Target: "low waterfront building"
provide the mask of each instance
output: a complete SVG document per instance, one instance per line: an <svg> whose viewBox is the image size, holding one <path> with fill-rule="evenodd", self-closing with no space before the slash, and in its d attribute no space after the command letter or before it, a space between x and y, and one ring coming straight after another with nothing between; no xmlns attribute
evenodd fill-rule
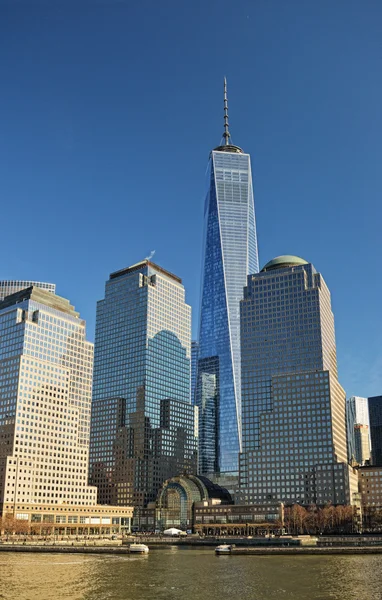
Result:
<svg viewBox="0 0 382 600"><path fill-rule="evenodd" d="M268 503L247 506L234 505L232 497L227 490L203 476L179 475L168 480L164 483L155 503L149 504L145 509L135 509L132 529L136 531L163 531L171 527L202 534L253 535L258 529L281 528L284 518L283 505L279 503Z"/></svg>
<svg viewBox="0 0 382 600"><path fill-rule="evenodd" d="M268 503L252 505L225 505L218 502L205 501L195 503L194 510L194 515L193 532L208 535L255 535L260 530L269 530L271 529L282 530L284 522L284 505L281 503Z"/></svg>
<svg viewBox="0 0 382 600"><path fill-rule="evenodd" d="M15 519L19 522L25 522L31 533L63 535L93 535L126 534L130 533L133 513L133 508L129 507L94 505L96 506L43 504L21 504L7 504L3 505L2 526L3 531L6 523Z"/></svg>

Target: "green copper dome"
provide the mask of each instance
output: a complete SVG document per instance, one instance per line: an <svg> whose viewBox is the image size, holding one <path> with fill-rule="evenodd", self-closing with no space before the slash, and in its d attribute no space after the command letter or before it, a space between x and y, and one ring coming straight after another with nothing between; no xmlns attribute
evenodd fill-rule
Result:
<svg viewBox="0 0 382 600"><path fill-rule="evenodd" d="M263 272L275 269L283 268L300 265L309 264L307 261L299 257L291 255L283 255L275 258L267 263L260 272Z"/></svg>

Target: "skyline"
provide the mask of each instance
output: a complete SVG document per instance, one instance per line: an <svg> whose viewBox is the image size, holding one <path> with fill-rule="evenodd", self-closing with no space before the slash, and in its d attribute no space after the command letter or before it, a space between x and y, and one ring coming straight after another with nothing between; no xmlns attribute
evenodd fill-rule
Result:
<svg viewBox="0 0 382 600"><path fill-rule="evenodd" d="M2 220L5 246L12 249L2 266L1 279L33 279L55 283L58 295L71 298L88 323L88 338L94 340L95 309L108 274L143 259L155 247L155 261L183 278L188 303L192 305L194 338L198 320L204 180L209 151L219 143L223 120L221 81L226 73L230 90L231 132L235 142L252 155L261 267L277 255L291 253L313 263L324 276L333 295L340 379L348 395L371 396L382 393L381 319L378 305L382 284L378 279L380 195L381 84L376 75L380 66L377 30L380 7L371 1L363 12L354 2L346 4L346 20L341 6L331 7L331 21L327 23L329 3L300 12L301 3L292 3L288 9L242 4L227 9L232 22L230 52L223 57L216 46L224 18L208 7L200 24L201 4L164 24L160 36L171 35L155 57L150 37L155 31L156 18L169 10L152 7L148 16L144 8L117 6L106 17L101 6L90 12L78 7L75 22L70 8L45 7L41 26L39 9L8 8L3 15L1 45L9 56L5 70L5 89L0 104L6 118L1 146L1 196L6 199ZM189 51L192 27L197 23L201 43ZM34 247L28 254L24 245L32 226ZM143 156L155 153L148 178ZM177 44L179 58L172 57L172 42ZM281 57L287 43L288 63ZM131 53L137 42L141 53ZM272 43L266 38L272 26ZM136 35L131 23L138 23Z"/></svg>

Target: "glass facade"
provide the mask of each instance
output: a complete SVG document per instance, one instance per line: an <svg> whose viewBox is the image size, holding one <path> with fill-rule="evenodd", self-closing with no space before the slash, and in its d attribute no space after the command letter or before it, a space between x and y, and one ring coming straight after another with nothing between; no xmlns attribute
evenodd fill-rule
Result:
<svg viewBox="0 0 382 600"><path fill-rule="evenodd" d="M9 296L0 303L0 503L51 504L83 505L96 505L96 488L88 485L88 468L93 352L93 345L86 340L85 323L67 300L34 286Z"/></svg>
<svg viewBox="0 0 382 600"><path fill-rule="evenodd" d="M98 486L100 503L132 504L140 507L154 499L163 479L183 470L196 470L196 457L195 408L190 402L191 309L185 302L185 291L180 279L149 261L145 261L134 266L112 274L106 284L105 297L97 306L91 438L90 471L91 482Z"/></svg>
<svg viewBox="0 0 382 600"><path fill-rule="evenodd" d="M212 357L218 361L219 383L217 414L218 425L216 429L218 437L216 445L200 447L200 465L215 463L218 472L238 472L238 454L241 448L241 382L240 359L240 325L239 310L247 275L258 271L258 257L250 157L235 146L227 145L218 148L211 153L208 169L208 188L205 205L204 218L205 222L199 341L199 352L198 379L202 377L201 362ZM203 419L215 418L211 412L202 410L203 399L197 395L196 402L200 409L200 431L215 428L214 423L206 424ZM206 452L217 452L217 456L204 456Z"/></svg>
<svg viewBox="0 0 382 600"><path fill-rule="evenodd" d="M196 341L192 341L191 346L191 400L192 404L195 404L195 393L197 373L197 369L199 353L199 343Z"/></svg>
<svg viewBox="0 0 382 600"><path fill-rule="evenodd" d="M345 395L337 379L336 351L333 314L331 310L330 293L322 277L312 265L296 257L288 257L284 264L280 261L259 273L249 277L241 305L241 344L243 427L243 452L240 458L240 501L252 503L267 501L300 502L304 504L349 503L351 499L350 479L355 477L347 463L345 408Z"/></svg>
<svg viewBox="0 0 382 600"><path fill-rule="evenodd" d="M33 286L50 292L55 294L55 284L40 282L21 280L4 280L0 282L0 301L4 299L7 296L15 293L22 290Z"/></svg>
<svg viewBox="0 0 382 600"><path fill-rule="evenodd" d="M373 465L380 466L382 467L382 396L377 396L368 398L370 422L370 432L372 452L372 461Z"/></svg>
<svg viewBox="0 0 382 600"><path fill-rule="evenodd" d="M360 397L353 396L347 399L346 406L347 438L348 450L348 461L356 460L359 464L363 464L364 461L370 459L371 444L369 430L370 426L369 417L368 399ZM367 435L368 439L369 449L368 457L365 453L365 446L364 442L360 443L360 435L363 441ZM359 429L355 430L355 425L361 425L366 426L366 429ZM360 453L357 451L356 444L359 450L363 447L362 458Z"/></svg>

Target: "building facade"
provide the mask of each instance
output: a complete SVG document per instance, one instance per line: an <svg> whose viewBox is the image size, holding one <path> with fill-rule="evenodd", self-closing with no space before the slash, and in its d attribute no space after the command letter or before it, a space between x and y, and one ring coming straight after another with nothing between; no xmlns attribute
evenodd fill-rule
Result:
<svg viewBox="0 0 382 600"><path fill-rule="evenodd" d="M366 463L370 463L371 454L370 451L370 442L369 429L367 425L357 424L354 427L355 456L355 459L358 464L362 466Z"/></svg>
<svg viewBox="0 0 382 600"><path fill-rule="evenodd" d="M355 461L362 465L359 454L357 457L356 442L356 435L359 443L360 431L355 429L356 425L362 425L367 427L367 430L362 430L363 440L365 437L365 431L367 431L369 448L368 456L364 451L363 460L370 460L371 449L368 398L353 396L347 399L346 406L347 435L348 447L348 462Z"/></svg>
<svg viewBox="0 0 382 600"><path fill-rule="evenodd" d="M88 484L88 467L93 355L93 345L86 340L85 324L69 301L41 288L31 287L6 297L0 304L0 508L3 515L13 511L15 519L29 519L33 522L50 507L49 514L65 506L68 512L71 506L88 514L96 513L97 489Z"/></svg>
<svg viewBox="0 0 382 600"><path fill-rule="evenodd" d="M33 286L47 291L55 294L56 287L55 284L43 282L28 281L18 280L2 280L0 283L0 302L7 296L15 293L22 290Z"/></svg>
<svg viewBox="0 0 382 600"><path fill-rule="evenodd" d="M217 413L218 425L217 430L217 443L207 447L200 446L201 464L215 464L218 472L238 472L238 454L241 448L241 382L240 359L240 327L239 308L247 275L258 271L258 256L250 156L237 146L232 144L228 128L228 112L225 86L225 120L224 143L211 152L207 174L207 193L204 212L204 230L199 349L198 379L204 378L202 364L208 364L208 358L218 362L219 382ZM215 419L215 414L202 411L203 399L196 393L196 403L200 408L200 428L211 430L215 425L204 424L204 419ZM197 381L196 389L203 389L203 384Z"/></svg>
<svg viewBox="0 0 382 600"><path fill-rule="evenodd" d="M242 391L243 413L243 452L240 458L240 489L239 500L243 503L260 503L266 501L308 504L348 504L357 490L357 477L347 463L345 408L345 394L338 382L334 323L329 291L321 275L305 260L292 256L283 256L270 261L259 274L249 276L241 307Z"/></svg>
<svg viewBox="0 0 382 600"><path fill-rule="evenodd" d="M372 453L372 464L376 466L382 466L382 396L377 396L368 398L370 425L370 433Z"/></svg>
<svg viewBox="0 0 382 600"><path fill-rule="evenodd" d="M191 344L191 403L194 404L196 399L195 396L197 372L198 361L199 355L199 345L198 341L192 341Z"/></svg>
<svg viewBox="0 0 382 600"><path fill-rule="evenodd" d="M359 489L361 496L362 507L382 511L382 467L366 466L358 469L359 483Z"/></svg>
<svg viewBox="0 0 382 600"><path fill-rule="evenodd" d="M179 472L196 472L197 452L197 410L190 402L191 309L185 302L185 290L179 278L151 262L146 260L131 267L111 274L105 288L105 297L97 306L91 438L90 480L98 489L100 501L104 504L127 504L142 507L154 500L163 480Z"/></svg>

